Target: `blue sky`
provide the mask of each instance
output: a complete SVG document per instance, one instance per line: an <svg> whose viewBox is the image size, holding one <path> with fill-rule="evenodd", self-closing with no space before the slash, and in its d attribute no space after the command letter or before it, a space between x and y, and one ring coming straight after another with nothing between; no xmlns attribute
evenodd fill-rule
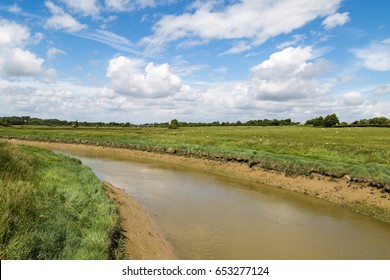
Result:
<svg viewBox="0 0 390 280"><path fill-rule="evenodd" d="M239 0L190 1L168 0L52 0L42 1L0 0L0 116L29 115L35 117L87 121L109 121L140 123L169 121L174 118L184 121L246 121L252 119L290 119L303 122L313 117L336 113L341 121L350 122L359 119L380 116L390 117L390 1L384 0L367 1L363 0Z"/></svg>

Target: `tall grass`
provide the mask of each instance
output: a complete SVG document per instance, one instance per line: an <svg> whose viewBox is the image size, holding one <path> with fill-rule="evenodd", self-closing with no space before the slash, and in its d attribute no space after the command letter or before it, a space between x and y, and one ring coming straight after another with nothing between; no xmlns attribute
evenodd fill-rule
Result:
<svg viewBox="0 0 390 280"><path fill-rule="evenodd" d="M79 161L44 150L26 146L18 146L0 141L0 259L104 259L121 258L125 256L121 247L119 217L118 210L104 193L104 186L94 175L90 169L81 165Z"/></svg>

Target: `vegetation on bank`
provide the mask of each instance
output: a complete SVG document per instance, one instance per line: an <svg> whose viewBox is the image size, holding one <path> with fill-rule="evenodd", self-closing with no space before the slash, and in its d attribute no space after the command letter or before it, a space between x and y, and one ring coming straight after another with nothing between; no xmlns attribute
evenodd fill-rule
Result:
<svg viewBox="0 0 390 280"><path fill-rule="evenodd" d="M248 127L243 125L238 127L183 127L173 130L165 128L142 128L138 127L126 128L98 128L28 127L0 128L0 137L25 139L26 140L84 144L141 150L205 158L226 161L237 161L246 163L250 166L259 166L263 168L285 173L289 175L305 175L310 176L312 172L335 177L350 175L352 179L361 182L369 182L378 187L390 189L390 131L385 128L316 128L309 126Z"/></svg>
<svg viewBox="0 0 390 280"><path fill-rule="evenodd" d="M81 165L80 161L61 155L57 155L47 150L40 149L27 146L18 146L0 140L0 259L51 259L121 259L126 257L121 238L119 213L116 207L105 194L103 184L98 180L90 169Z"/></svg>

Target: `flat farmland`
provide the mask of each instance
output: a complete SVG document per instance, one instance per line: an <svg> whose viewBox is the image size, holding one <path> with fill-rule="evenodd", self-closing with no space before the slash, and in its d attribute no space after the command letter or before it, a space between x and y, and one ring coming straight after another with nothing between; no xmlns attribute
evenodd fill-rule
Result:
<svg viewBox="0 0 390 280"><path fill-rule="evenodd" d="M289 175L307 175L313 171L335 176L351 175L360 178L381 182L387 185L390 183L390 130L386 128L365 127L341 128L321 128L306 126L272 126L260 127L250 126L182 127L173 130L165 128L147 127L114 128L60 127L32 127L21 126L8 128L0 128L0 136L4 138L17 138L27 140L84 144L143 150L189 156L198 156L221 160L234 160L246 162L251 166L259 165L263 168L283 172Z"/></svg>

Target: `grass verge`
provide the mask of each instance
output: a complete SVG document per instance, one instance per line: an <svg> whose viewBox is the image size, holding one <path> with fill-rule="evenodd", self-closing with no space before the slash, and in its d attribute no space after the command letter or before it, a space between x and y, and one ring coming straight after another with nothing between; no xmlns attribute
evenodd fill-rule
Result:
<svg viewBox="0 0 390 280"><path fill-rule="evenodd" d="M122 259L126 257L121 238L120 219L118 210L105 193L103 184L98 180L90 169L84 166L77 160L45 150L27 146L19 146L0 141L0 259L92 259L96 260L113 259Z"/></svg>

